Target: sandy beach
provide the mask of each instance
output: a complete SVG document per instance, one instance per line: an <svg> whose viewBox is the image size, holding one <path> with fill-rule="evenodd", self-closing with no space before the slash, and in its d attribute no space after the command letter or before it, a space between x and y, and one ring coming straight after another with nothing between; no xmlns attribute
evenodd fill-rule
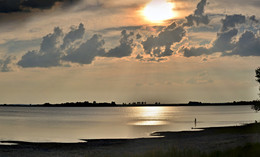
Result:
<svg viewBox="0 0 260 157"><path fill-rule="evenodd" d="M79 143L37 143L17 141L2 141L0 142L5 145L0 145L0 157L70 157L109 156L140 156L147 152L157 150L165 151L171 148L175 148L179 150L189 150L187 149L197 150L203 152L209 152L217 150L221 151L250 143L260 143L260 124L257 123L253 124L249 124L241 126L220 127L208 128L201 128L196 131L170 132L156 132L151 134L155 137L148 138L126 139L92 139L90 140L84 139ZM9 144L15 144L13 145L7 145Z"/></svg>

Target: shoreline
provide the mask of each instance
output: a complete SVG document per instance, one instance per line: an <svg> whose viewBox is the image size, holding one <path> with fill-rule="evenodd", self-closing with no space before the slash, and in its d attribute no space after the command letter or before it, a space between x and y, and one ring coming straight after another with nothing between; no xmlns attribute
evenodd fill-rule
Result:
<svg viewBox="0 0 260 157"><path fill-rule="evenodd" d="M117 104L113 101L111 103L105 102L98 103L95 101L92 103L88 101L82 102L70 102L54 104L49 103L39 104L0 104L0 107L161 107L166 106L164 107L171 106L238 106L251 105L255 105L259 104L260 101L256 100L252 100L254 101L243 101L223 102L213 103L205 102L189 101L189 103L163 103L157 102L153 104L153 103L140 102L136 102L125 104L127 103Z"/></svg>
<svg viewBox="0 0 260 157"><path fill-rule="evenodd" d="M157 105L153 104L141 105L124 105L106 106L100 106L96 105L84 106L76 106L78 105L72 106L54 105L50 106L38 105L0 105L0 107L21 107L36 108L40 107L45 108L76 108L80 107L83 108L94 107L98 108L107 107L194 107L199 106L197 107L210 106L250 106L254 105L253 103L247 104L236 104L216 103L208 104L204 103L206 104L195 105L183 104L165 104Z"/></svg>
<svg viewBox="0 0 260 157"><path fill-rule="evenodd" d="M35 156L42 157L46 156L50 157L65 156L69 157L71 156L75 157L88 156L106 156L106 154L111 154L108 156L122 156L122 154L129 155L139 155L155 149L158 150L165 150L171 147L177 148L179 150L192 149L207 152L218 150L223 150L240 146L250 143L260 143L260 123L252 123L239 126L218 127L200 128L195 128L203 130L196 131L164 132L155 132L150 135L155 137L147 138L121 139L82 139L82 142L76 143L66 143L44 142L43 143L37 142L13 141L0 141L3 143L11 143L17 145L0 145L0 156L11 157L28 157Z"/></svg>

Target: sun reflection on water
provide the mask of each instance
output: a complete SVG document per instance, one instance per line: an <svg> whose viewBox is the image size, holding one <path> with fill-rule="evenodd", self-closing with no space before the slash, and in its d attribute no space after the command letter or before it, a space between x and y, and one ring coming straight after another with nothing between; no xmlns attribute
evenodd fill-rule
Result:
<svg viewBox="0 0 260 157"><path fill-rule="evenodd" d="M139 107L137 113L137 114L134 118L133 122L129 123L132 125L141 126L153 126L166 125L168 124L167 119L167 115L164 113L166 113L165 108L161 107Z"/></svg>

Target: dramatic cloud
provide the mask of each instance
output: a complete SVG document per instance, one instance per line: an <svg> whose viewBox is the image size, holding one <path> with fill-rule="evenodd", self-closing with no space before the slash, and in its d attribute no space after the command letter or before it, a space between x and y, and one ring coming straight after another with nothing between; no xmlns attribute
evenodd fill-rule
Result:
<svg viewBox="0 0 260 157"><path fill-rule="evenodd" d="M91 64L93 60L94 60L96 56L100 56L104 55L105 51L103 47L105 43L105 42L102 38L102 36L95 34L93 37L86 42L82 44L81 44L79 48L74 50L70 53L62 58L64 59L62 60L69 61L74 63L85 64Z"/></svg>
<svg viewBox="0 0 260 157"><path fill-rule="evenodd" d="M121 33L121 38L118 46L112 48L106 52L104 46L105 42L101 35L96 34L92 36L92 38L86 41L85 37L85 29L82 23L76 28L72 27L68 33L64 35L62 31L59 27L55 28L53 33L45 36L42 41L40 50L32 50L25 54L18 63L19 66L24 67L45 67L62 66L64 61L69 62L83 64L91 64L94 59L98 56L103 57L115 57L120 58L129 56L133 53L133 49L139 45L144 51L144 53L150 55L151 58L145 59L151 61L158 61L165 60L159 58L173 55L173 45L179 43L186 36L185 24L177 24L174 22L165 28L159 26L158 34L150 36L145 39L145 35L139 33L135 34L134 31L142 29L141 26L132 26L109 28L100 31L104 33L112 30L124 29ZM60 2L69 3L73 1L65 0L54 0L41 2L30 0L28 1L19 2L19 7L24 6L31 8L45 9L55 5L56 2ZM194 15L191 15L192 19L197 25L201 23L207 24L209 21L207 15L204 15L204 8L206 4L206 0L201 0L197 6L196 10L194 11ZM137 59L143 59L142 52ZM127 33L126 29L133 31Z"/></svg>
<svg viewBox="0 0 260 157"><path fill-rule="evenodd" d="M260 40L259 35L254 34L254 32L250 31L246 31L239 37L239 41L235 39L238 38L239 32L238 28L235 28L240 24L245 24L247 20L247 19L257 23L258 21L255 16L247 17L243 16L245 15L240 15L236 14L234 15L226 15L224 19L221 20L222 26L220 31L217 35L217 39L212 42L211 46L207 47L200 46L198 47L187 47L183 49L185 58L186 57L188 57L204 55L208 55L212 54L216 52L221 52L223 56L237 55L242 56L259 56L260 54Z"/></svg>
<svg viewBox="0 0 260 157"><path fill-rule="evenodd" d="M257 23L260 21L258 20L257 20L255 15L252 15L249 19L254 22Z"/></svg>
<svg viewBox="0 0 260 157"><path fill-rule="evenodd" d="M1 0L0 3L0 12L5 13L12 12L16 12L21 11L20 7L21 1L19 0Z"/></svg>
<svg viewBox="0 0 260 157"><path fill-rule="evenodd" d="M240 15L234 14L236 15L226 15L225 19L222 20L222 30L221 30L222 32L226 31L230 28L234 28L236 25L237 24L242 24L246 22L246 17L242 15Z"/></svg>
<svg viewBox="0 0 260 157"><path fill-rule="evenodd" d="M90 64L96 56L104 55L104 51L103 44L104 46L104 41L100 35L94 35L92 38L85 42L82 39L85 33L85 29L82 23L77 27L79 28L72 27L70 31L64 37L62 30L58 27L55 28L53 33L45 36L44 35L39 52L34 50L27 52L17 64L23 67L45 67L62 66L61 61L67 61L75 63L84 64ZM80 43L75 43L78 39Z"/></svg>
<svg viewBox="0 0 260 157"><path fill-rule="evenodd" d="M201 0L198 4L196 9L193 14L186 17L187 21L180 25L177 25L174 21L172 24L165 28L160 31L157 36L151 35L153 36L146 37L148 38L144 41L142 43L143 48L145 53L150 55L153 59L149 61L158 60L152 57L162 57L171 56L174 52L171 47L175 44L173 43L178 43L185 37L186 33L185 27L188 26L190 27L194 25L194 22L196 25L203 24L207 25L208 24L210 20L209 21L208 15L204 15L204 9L207 3L207 0ZM137 59L141 57L139 55ZM143 61L143 58L139 59Z"/></svg>
<svg viewBox="0 0 260 157"><path fill-rule="evenodd" d="M67 5L72 3L75 2L80 1L78 0L25 0L21 2L21 6L24 7L36 8L41 9L48 9L55 5L56 2L61 2L65 3L62 5Z"/></svg>
<svg viewBox="0 0 260 157"><path fill-rule="evenodd" d="M136 39L140 39L142 37L139 33L136 35Z"/></svg>
<svg viewBox="0 0 260 157"><path fill-rule="evenodd" d="M27 52L17 64L23 67L46 67L59 66L60 64L60 57L61 55L59 51L58 52L59 46L59 41L63 34L61 29L58 27L57 26L54 30L54 32L43 37L43 40L41 44L40 50L39 52L34 50Z"/></svg>
<svg viewBox="0 0 260 157"><path fill-rule="evenodd" d="M50 67L59 66L60 64L60 54L58 53L47 53L39 52L34 50L26 53L18 63L18 65L24 67L22 68L35 67Z"/></svg>
<svg viewBox="0 0 260 157"><path fill-rule="evenodd" d="M9 57L6 57L2 59L0 59L0 71L3 72L8 72L12 70L11 66L9 65L11 64L13 59L15 59L15 58L11 56L7 56Z"/></svg>
<svg viewBox="0 0 260 157"><path fill-rule="evenodd" d="M231 55L248 56L260 56L260 37L256 35L251 31L247 31L243 33L239 39L239 40L236 44L236 46L232 51L231 53L224 53L224 55Z"/></svg>
<svg viewBox="0 0 260 157"><path fill-rule="evenodd" d="M234 42L232 41L234 37L238 34L238 30L234 28L235 29L228 30L230 31L222 32L217 34L217 39L214 41L213 46L211 49L212 52L224 52L230 50L232 50L235 46Z"/></svg>
<svg viewBox="0 0 260 157"><path fill-rule="evenodd" d="M59 40L62 36L63 35L62 31L59 27L55 27L57 28L54 28L54 32L53 34L49 34L43 37L43 42L42 40L40 51L42 52L51 53L57 51L58 45L60 40Z"/></svg>
<svg viewBox="0 0 260 157"><path fill-rule="evenodd" d="M0 0L0 13L4 13L19 12L27 12L31 9L48 9L52 8L55 4L57 2L62 2L64 6L65 5L68 5L74 2L80 1L78 0Z"/></svg>
<svg viewBox="0 0 260 157"><path fill-rule="evenodd" d="M61 46L62 50L63 49L67 48L70 44L77 40L82 38L85 33L85 29L83 24L81 23L78 27L78 29L72 27L70 32L66 34L63 40L63 44Z"/></svg>
<svg viewBox="0 0 260 157"><path fill-rule="evenodd" d="M236 37L238 33L238 30L236 29L232 29L226 32L222 32L217 34L217 39L213 42L212 46L207 48L208 47L197 47L185 48L184 51L184 56L186 57L199 56L205 54L203 55L208 55L212 54L216 52L226 53L226 52L231 50L235 48L237 45L237 44L234 40L233 42L234 37Z"/></svg>
<svg viewBox="0 0 260 157"><path fill-rule="evenodd" d="M47 67L62 66L64 61L69 62L81 64L91 64L94 59L98 56L103 57L115 57L119 58L131 55L133 50L133 41L135 37L133 32L128 33L124 29L121 33L120 45L116 47L111 49L106 53L104 46L105 42L101 35L95 34L89 40L85 41L84 37L85 33L85 29L82 23L77 27L79 28L72 27L70 31L64 35L61 29L58 27L55 28L53 33L47 35L43 37L39 51L33 50L26 53L17 64L20 66L25 68L30 67Z"/></svg>
<svg viewBox="0 0 260 157"><path fill-rule="evenodd" d="M143 55L142 57L139 53L136 57L136 59L141 60L143 59Z"/></svg>
<svg viewBox="0 0 260 157"><path fill-rule="evenodd" d="M134 37L134 33L133 32L127 33L126 30L123 30L121 33L120 45L108 51L109 52L104 55L104 56L109 57L114 57L121 58L126 56L130 56L133 50L132 46L133 42L133 39L130 38Z"/></svg>
<svg viewBox="0 0 260 157"><path fill-rule="evenodd" d="M204 47L192 47L190 48L185 48L184 51L184 56L187 57L200 56L204 54L208 55L211 54L210 50Z"/></svg>
<svg viewBox="0 0 260 157"><path fill-rule="evenodd" d="M231 50L235 47L235 43L232 41L234 37L238 34L238 30L237 29L233 29L226 32L222 32L217 34L217 39L213 42L211 47L208 48L204 47L197 47L185 48L184 51L184 56L186 57L199 56L204 54L205 55L209 55L216 52L225 52Z"/></svg>
<svg viewBox="0 0 260 157"><path fill-rule="evenodd" d="M218 21L221 25L215 39L205 45L205 43L195 46L183 46L183 43L187 43L184 39L187 33L193 30L188 28L193 28L201 24L209 24L209 19L208 15L204 13L207 0L201 0L198 4L193 14L186 17L186 21L183 23L172 22L169 26L153 26L155 33L152 35L147 36L147 30L140 26L130 26L106 28L99 31L104 34L115 31L122 30L119 45L106 51L104 38L98 34L94 34L90 39L86 39L85 29L82 23L77 27L71 27L69 32L63 34L62 30L58 27L55 28L53 33L44 36L39 50L28 51L21 59L18 63L19 66L24 67L46 67L61 66L68 62L82 64L90 64L94 61L96 57L114 57L119 58L131 56L135 49L135 59L143 61L153 61L157 62L168 59L165 57L173 55L174 51L183 50L183 56L188 57L206 55L210 55L219 51L224 56L236 55L243 56L259 56L259 35L254 34L258 31L245 31L242 33L247 27L240 28L242 24L251 23L249 24L258 23L257 19L254 15L249 17L240 14L226 15L223 19ZM30 1L31 8L37 8L36 2ZM48 1L50 5L54 5L57 1ZM29 5L29 1L26 3L21 3L18 5ZM68 3L73 1L65 1L58 1ZM47 0L45 9L47 8ZM43 7L39 9L44 9Z"/></svg>
<svg viewBox="0 0 260 157"><path fill-rule="evenodd" d="M196 25L203 24L207 25L210 21L208 17L208 15L204 15L204 7L206 6L207 2L207 0L201 0L198 4L196 10L195 10L193 15L190 15L186 17L187 22L182 25L185 26L193 26L195 22Z"/></svg>
<svg viewBox="0 0 260 157"><path fill-rule="evenodd" d="M160 57L168 56L172 55L173 51L171 49L171 45L173 45L173 44L181 41L185 35L185 29L181 26L176 26L178 25L174 22L159 33L158 36L149 36L146 40L142 42L143 47L146 54L150 54L151 56Z"/></svg>

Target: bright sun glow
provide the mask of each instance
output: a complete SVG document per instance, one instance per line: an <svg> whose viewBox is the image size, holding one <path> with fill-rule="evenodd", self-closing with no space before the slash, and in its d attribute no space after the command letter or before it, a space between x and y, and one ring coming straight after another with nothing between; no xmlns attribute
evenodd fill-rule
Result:
<svg viewBox="0 0 260 157"><path fill-rule="evenodd" d="M175 16L173 10L174 4L166 1L167 0L154 0L147 4L146 6L143 11L142 11L145 18L151 22L156 23L161 23L165 20L167 20L173 18Z"/></svg>

